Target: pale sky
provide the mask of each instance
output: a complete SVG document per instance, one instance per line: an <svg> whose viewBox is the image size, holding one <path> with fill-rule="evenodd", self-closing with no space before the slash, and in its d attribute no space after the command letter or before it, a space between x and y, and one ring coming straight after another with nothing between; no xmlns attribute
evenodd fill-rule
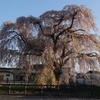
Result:
<svg viewBox="0 0 100 100"><path fill-rule="evenodd" d="M99 12L100 8L100 0L0 0L0 26L3 22L8 21L15 21L16 19L17 18L21 16L28 16L32 15L33 16L38 17L43 13L46 11L51 10L61 10L64 6L69 4L72 5L70 4L84 5L89 8L93 11L93 15L95 16L95 21L99 30L98 34L100 34L100 10Z"/></svg>

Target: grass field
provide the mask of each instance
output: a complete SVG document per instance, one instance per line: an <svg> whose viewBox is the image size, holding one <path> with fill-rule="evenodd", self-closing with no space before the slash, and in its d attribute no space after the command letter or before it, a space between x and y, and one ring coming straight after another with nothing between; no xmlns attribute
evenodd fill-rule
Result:
<svg viewBox="0 0 100 100"><path fill-rule="evenodd" d="M18 94L29 95L33 94L31 95L42 96L50 96L48 95L57 96L70 96L85 97L98 97L99 99L100 95L100 87L95 86L91 85L90 86L86 85L67 85L69 86L65 85L58 85L60 86L56 85L58 86L51 85L47 86L48 85L43 86L45 85L40 86L42 85L17 85L11 84L13 85L9 84L9 85L4 84L6 85L1 85L0 88L0 94Z"/></svg>

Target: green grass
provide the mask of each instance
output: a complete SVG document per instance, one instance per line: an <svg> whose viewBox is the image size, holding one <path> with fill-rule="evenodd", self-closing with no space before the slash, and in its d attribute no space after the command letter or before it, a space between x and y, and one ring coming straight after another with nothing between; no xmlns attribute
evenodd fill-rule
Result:
<svg viewBox="0 0 100 100"><path fill-rule="evenodd" d="M26 94L24 93L29 94L39 93L36 95L41 95L39 94L44 95L69 95L84 96L89 96L87 95L92 96L92 95L95 96L100 96L100 87L94 86L80 85L75 85L77 86L73 85L68 85L70 86L63 85L59 86L59 89L58 87L52 88L48 87L50 88L43 87L43 93L41 94L42 91L41 86L32 86L18 85L0 85L0 91L1 95L3 93L7 94L5 93L9 93L9 89L10 89L10 93L21 94Z"/></svg>

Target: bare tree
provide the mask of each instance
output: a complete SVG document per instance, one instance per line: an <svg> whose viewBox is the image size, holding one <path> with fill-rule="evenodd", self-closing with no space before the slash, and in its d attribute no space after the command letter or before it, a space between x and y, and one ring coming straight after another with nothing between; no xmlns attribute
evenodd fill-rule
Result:
<svg viewBox="0 0 100 100"><path fill-rule="evenodd" d="M38 18L32 17L34 16L26 17L21 17L17 19L15 23L9 22L4 23L4 24L1 29L0 36L0 40L1 56L2 54L1 61L2 61L10 63L11 59L15 59L17 63L18 66L25 66L27 70L28 71L26 76L28 77L29 74L33 64L34 64L34 61L37 61L36 57L41 59L42 60L38 62L40 62L44 65L42 70L40 71L42 72L37 75L37 77L36 81L40 84L61 84L65 83L68 84L70 76L71 74L74 78L75 76L75 72L76 64L80 67L82 71L84 71L88 69L100 69L100 55L99 57L100 51L100 40L99 42L100 37L99 36L94 34L90 34L91 30L97 31L94 20L91 10L82 5L81 6L73 5L66 5L62 10L58 11L54 10L48 11L44 13ZM69 73L69 68L71 69Z"/></svg>

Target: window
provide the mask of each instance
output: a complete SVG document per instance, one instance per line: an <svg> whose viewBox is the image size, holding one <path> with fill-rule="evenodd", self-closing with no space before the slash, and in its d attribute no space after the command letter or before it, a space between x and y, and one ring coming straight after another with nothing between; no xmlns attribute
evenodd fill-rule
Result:
<svg viewBox="0 0 100 100"><path fill-rule="evenodd" d="M10 74L6 74L6 76L10 76Z"/></svg>

